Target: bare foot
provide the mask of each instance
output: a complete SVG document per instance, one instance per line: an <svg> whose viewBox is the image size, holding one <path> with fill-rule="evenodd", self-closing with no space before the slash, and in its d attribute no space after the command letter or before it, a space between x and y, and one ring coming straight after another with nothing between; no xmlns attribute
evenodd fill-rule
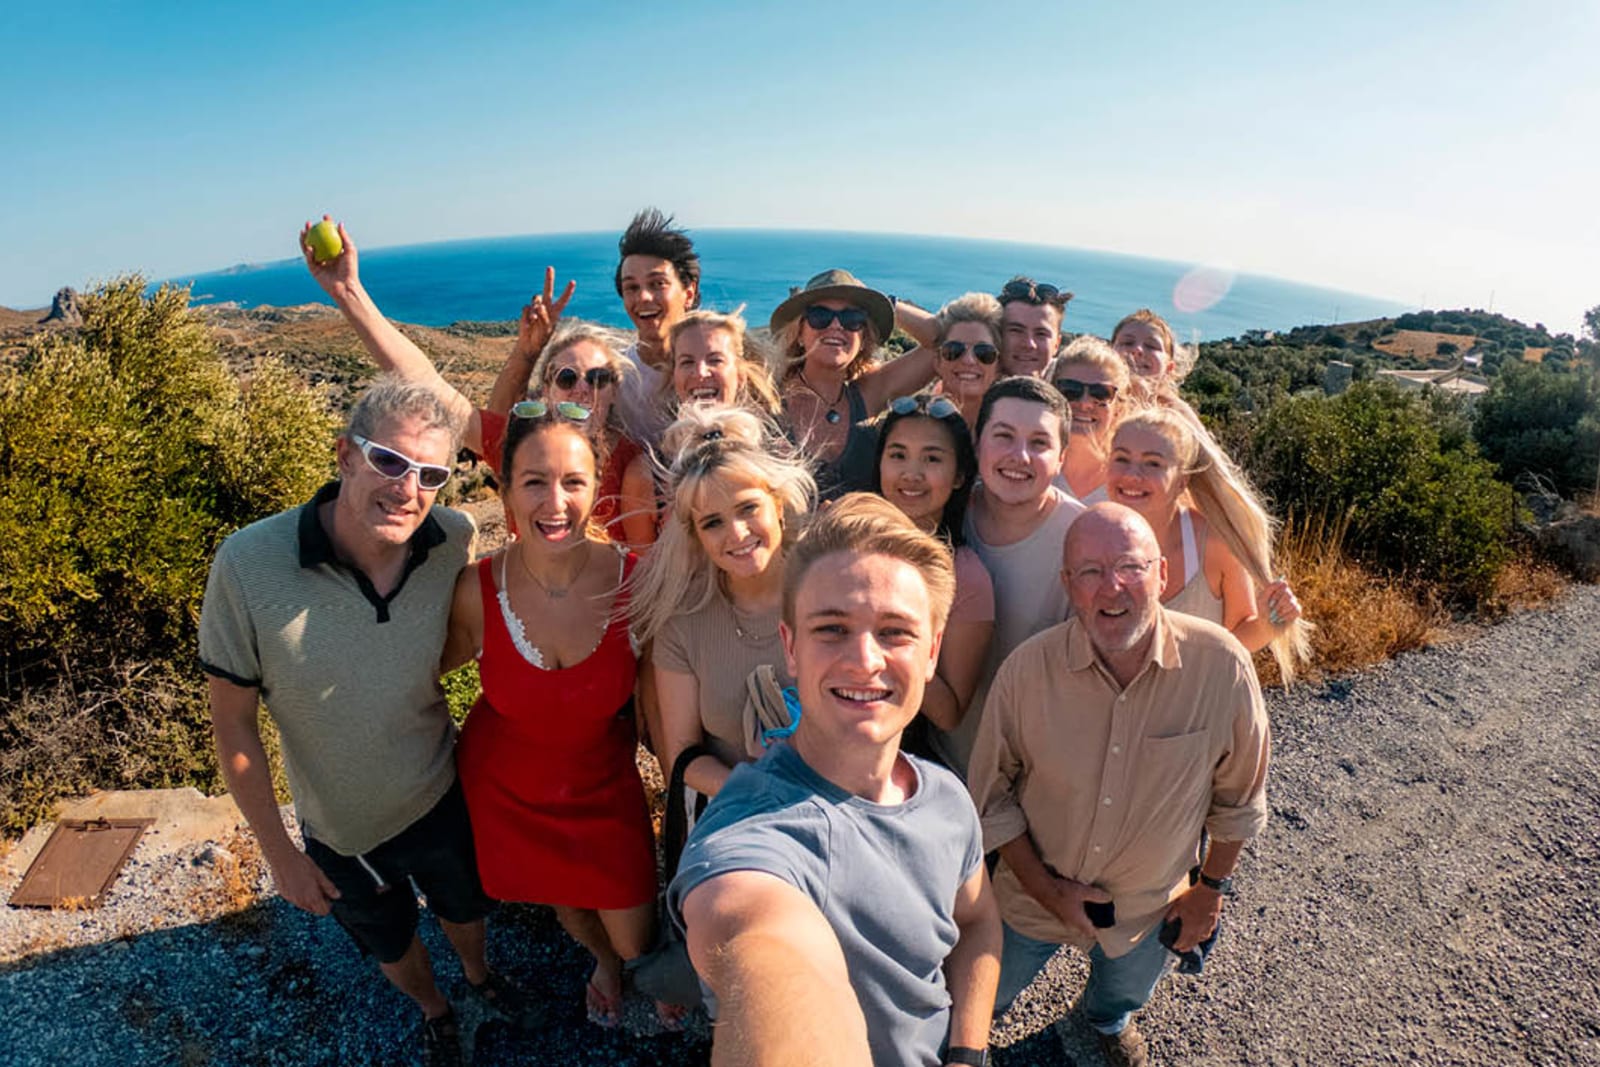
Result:
<svg viewBox="0 0 1600 1067"><path fill-rule="evenodd" d="M685 1020L689 1010L685 1005L673 1004L657 1000L654 1005L658 1024L663 1031L672 1033L683 1032Z"/></svg>
<svg viewBox="0 0 1600 1067"><path fill-rule="evenodd" d="M622 1002L622 976L619 968L598 963L586 987L586 1010L589 1021L607 1029L614 1029L619 1025Z"/></svg>

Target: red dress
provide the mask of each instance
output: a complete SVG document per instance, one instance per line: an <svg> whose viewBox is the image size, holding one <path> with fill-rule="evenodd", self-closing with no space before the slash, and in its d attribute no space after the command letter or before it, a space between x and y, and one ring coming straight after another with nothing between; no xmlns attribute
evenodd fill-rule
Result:
<svg viewBox="0 0 1600 1067"><path fill-rule="evenodd" d="M621 543L626 540L622 520L622 481L627 468L643 450L634 440L626 436L619 436L599 474L595 505L591 513L593 523L603 527L613 542ZM491 466L498 480L504 440L509 419L507 415L479 409L484 456L479 457ZM514 519L508 510L505 516L508 532L513 538L517 533Z"/></svg>
<svg viewBox="0 0 1600 1067"><path fill-rule="evenodd" d="M636 730L630 705L638 665L628 636L624 600L619 593L612 620L598 646L587 658L568 668L547 671L532 664L515 645L502 614L489 557L477 563L484 617L483 651L479 662L483 692L468 716L456 749L458 770L469 809L482 884L491 898L593 909L627 909L655 899L656 871L652 830L635 758ZM629 553L622 562L623 575L631 573L636 558Z"/></svg>

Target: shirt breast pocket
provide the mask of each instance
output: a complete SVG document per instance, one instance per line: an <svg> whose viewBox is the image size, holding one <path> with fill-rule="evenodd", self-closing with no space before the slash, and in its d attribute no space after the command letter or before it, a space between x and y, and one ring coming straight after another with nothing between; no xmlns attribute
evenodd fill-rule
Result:
<svg viewBox="0 0 1600 1067"><path fill-rule="evenodd" d="M1209 809L1214 763L1212 735L1208 730L1170 736L1143 738L1140 743L1138 764L1134 769L1136 810L1145 814L1151 830L1178 832L1200 823Z"/></svg>

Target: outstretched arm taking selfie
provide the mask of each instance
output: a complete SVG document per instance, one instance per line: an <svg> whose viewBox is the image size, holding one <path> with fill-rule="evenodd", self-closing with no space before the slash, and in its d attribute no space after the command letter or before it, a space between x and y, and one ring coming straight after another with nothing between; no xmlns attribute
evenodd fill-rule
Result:
<svg viewBox="0 0 1600 1067"><path fill-rule="evenodd" d="M844 956L834 932L813 902L793 886L767 873L737 871L711 878L689 892L682 905L690 955L698 973L716 995L719 1009L712 1054L714 1067L802 1067L824 1061L836 1067L871 1067L865 1018L851 988Z"/></svg>

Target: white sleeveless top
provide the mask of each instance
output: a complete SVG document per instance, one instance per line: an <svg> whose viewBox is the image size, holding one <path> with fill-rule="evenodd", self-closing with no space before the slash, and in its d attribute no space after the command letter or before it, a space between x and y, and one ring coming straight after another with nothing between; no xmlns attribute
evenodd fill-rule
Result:
<svg viewBox="0 0 1600 1067"><path fill-rule="evenodd" d="M1222 599L1212 592L1204 572L1202 556L1196 537L1190 509L1183 509L1179 517L1182 539L1183 561L1186 583L1176 595L1163 603L1166 608L1223 625L1224 611Z"/></svg>

